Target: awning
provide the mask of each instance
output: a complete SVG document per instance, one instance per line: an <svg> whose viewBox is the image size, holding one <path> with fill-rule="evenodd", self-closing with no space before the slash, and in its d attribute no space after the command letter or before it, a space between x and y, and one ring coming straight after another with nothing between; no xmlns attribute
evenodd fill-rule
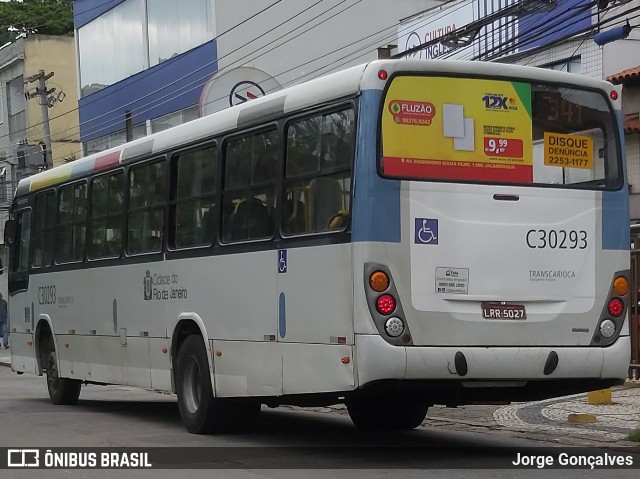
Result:
<svg viewBox="0 0 640 479"><path fill-rule="evenodd" d="M640 65L620 72L606 77L606 80L614 84L623 84L627 85L636 83L640 83Z"/></svg>
<svg viewBox="0 0 640 479"><path fill-rule="evenodd" d="M640 113L634 113L632 114L628 114L623 116L623 126L625 133L631 133L636 132L640 133Z"/></svg>

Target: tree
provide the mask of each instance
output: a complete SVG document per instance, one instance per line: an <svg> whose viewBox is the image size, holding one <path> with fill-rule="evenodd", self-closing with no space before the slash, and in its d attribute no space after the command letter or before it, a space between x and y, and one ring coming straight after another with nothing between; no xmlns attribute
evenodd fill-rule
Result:
<svg viewBox="0 0 640 479"><path fill-rule="evenodd" d="M13 41L20 33L35 33L53 35L72 35L74 30L73 17L73 0L11 0L7 2L0 2L0 45Z"/></svg>

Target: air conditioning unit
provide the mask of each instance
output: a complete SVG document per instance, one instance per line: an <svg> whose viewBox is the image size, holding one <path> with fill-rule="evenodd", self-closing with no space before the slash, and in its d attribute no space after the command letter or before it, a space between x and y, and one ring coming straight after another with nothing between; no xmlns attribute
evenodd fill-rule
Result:
<svg viewBox="0 0 640 479"><path fill-rule="evenodd" d="M19 167L39 167L44 166L45 162L44 153L39 145L18 144L20 145L16 145L16 154Z"/></svg>

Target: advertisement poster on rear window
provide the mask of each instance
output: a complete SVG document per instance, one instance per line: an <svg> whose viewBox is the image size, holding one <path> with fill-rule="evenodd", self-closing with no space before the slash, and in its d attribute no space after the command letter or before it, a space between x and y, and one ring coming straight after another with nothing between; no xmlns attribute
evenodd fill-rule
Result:
<svg viewBox="0 0 640 479"><path fill-rule="evenodd" d="M400 76L393 80L386 94L382 115L383 171L385 175L412 178L483 181L518 183L531 183L533 179L532 149L531 86L526 83L480 79L408 76Z"/></svg>

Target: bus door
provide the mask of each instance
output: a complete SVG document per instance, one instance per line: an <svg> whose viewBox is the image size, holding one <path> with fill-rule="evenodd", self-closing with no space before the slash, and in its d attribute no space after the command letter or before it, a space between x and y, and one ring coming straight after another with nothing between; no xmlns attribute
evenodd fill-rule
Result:
<svg viewBox="0 0 640 479"><path fill-rule="evenodd" d="M31 209L21 209L14 214L15 220L8 220L5 225L5 244L10 245L10 257L7 286L8 291L8 322L13 368L17 371L25 371L37 373L34 349L28 346L28 341L33 339L34 322L33 309L29 287L29 250L31 231Z"/></svg>

